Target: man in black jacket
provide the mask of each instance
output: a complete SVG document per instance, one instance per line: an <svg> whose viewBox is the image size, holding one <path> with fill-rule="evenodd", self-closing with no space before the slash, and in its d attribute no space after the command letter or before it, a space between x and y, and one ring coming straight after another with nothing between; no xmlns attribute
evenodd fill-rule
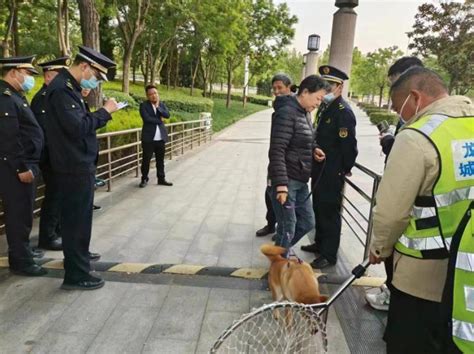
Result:
<svg viewBox="0 0 474 354"><path fill-rule="evenodd" d="M81 46L71 69L62 69L46 90L46 111L48 115L45 126L45 130L48 143L48 150L52 172L52 182L57 186L61 210L60 227L62 235L65 274L62 288L67 290L76 289L90 290L102 287L105 283L102 279L90 275L90 259L89 246L91 237L93 202L97 153L98 149L96 130L106 125L111 118L111 113L118 109L116 99L109 99L102 108L92 113L87 111L81 93L82 88L95 89L101 80L107 80L107 71L116 64L100 53L90 48Z"/></svg>
<svg viewBox="0 0 474 354"><path fill-rule="evenodd" d="M165 145L168 139L167 130L161 118L170 118L169 111L164 103L160 101L159 95L156 86L152 85L148 85L145 89L148 100L144 102L140 105L140 115L144 123L142 130L142 145L143 153L141 169L142 176L139 187L143 188L147 185L150 162L153 154L155 154L157 178L159 185L172 186L172 183L168 182L165 177L164 165Z"/></svg>
<svg viewBox="0 0 474 354"><path fill-rule="evenodd" d="M29 237L32 226L35 189L35 179L39 172L38 165L44 140L42 131L35 118L23 93L32 89L34 85L34 79L32 75L37 73L32 64L33 56L29 57L13 57L0 59L0 66L2 77L0 81L0 196L3 206L5 221L5 227L8 245L8 256L10 271L21 275L38 276L46 274L46 270L35 263L29 244Z"/></svg>
<svg viewBox="0 0 474 354"><path fill-rule="evenodd" d="M49 250L62 250L62 245L59 226L60 210L55 185L50 182L50 177L51 171L45 140L45 145L41 155L40 166L43 181L45 185L44 194L44 198L42 202L40 215L38 247ZM34 96L31 103L31 108L39 124L44 131L45 121L47 117L45 105L46 90L49 84L58 74L60 69L64 69L68 67L70 60L67 56L38 64L43 70L44 83L40 90Z"/></svg>
<svg viewBox="0 0 474 354"><path fill-rule="evenodd" d="M316 222L315 245L303 246L302 249L312 251L320 255L310 264L315 268L321 269L336 263L341 231L341 210L343 197L344 177L350 173L357 157L357 142L355 134L356 119L349 105L341 96L344 80L348 79L347 75L337 68L326 65L319 68L320 75L331 84L331 92L324 97L324 104L320 106L317 115L316 142L326 156L325 162L314 162L312 170L313 204Z"/></svg>

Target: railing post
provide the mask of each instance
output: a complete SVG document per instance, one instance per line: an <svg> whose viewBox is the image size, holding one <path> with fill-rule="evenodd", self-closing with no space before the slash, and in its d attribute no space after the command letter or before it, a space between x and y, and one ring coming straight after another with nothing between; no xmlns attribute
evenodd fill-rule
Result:
<svg viewBox="0 0 474 354"><path fill-rule="evenodd" d="M173 127L171 124L170 129L170 148L169 159L172 160L173 148Z"/></svg>
<svg viewBox="0 0 474 354"><path fill-rule="evenodd" d="M109 136L107 136L107 151L108 173L108 192L110 192L112 188L112 158L110 148L111 150L111 137Z"/></svg>
<svg viewBox="0 0 474 354"><path fill-rule="evenodd" d="M185 135L184 123L181 123L181 153L183 156L184 152Z"/></svg>
<svg viewBox="0 0 474 354"><path fill-rule="evenodd" d="M379 181L380 183L379 177L375 177L374 179L372 191L372 192L369 215L367 229L367 236L365 244L364 253L364 260L369 256L370 250L370 244L372 236L373 224L373 210L375 206L376 202L375 196L378 189Z"/></svg>
<svg viewBox="0 0 474 354"><path fill-rule="evenodd" d="M140 176L139 175L140 165L140 132L138 131L136 131L136 152L137 150L136 159L136 177Z"/></svg>
<svg viewBox="0 0 474 354"><path fill-rule="evenodd" d="M191 142L191 150L193 149L193 145L194 133L194 123L191 123L191 140L190 138Z"/></svg>

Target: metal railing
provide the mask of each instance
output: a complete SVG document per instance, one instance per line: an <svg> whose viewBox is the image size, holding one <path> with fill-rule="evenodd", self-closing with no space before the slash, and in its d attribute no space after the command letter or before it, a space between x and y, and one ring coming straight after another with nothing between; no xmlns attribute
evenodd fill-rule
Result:
<svg viewBox="0 0 474 354"><path fill-rule="evenodd" d="M132 129L107 133L99 134L97 136L100 148L96 177L100 178L106 181L107 185L107 191L112 191L113 180L121 176L131 173L135 170L135 176L139 177L140 166L142 158L141 141L141 128ZM211 140L212 134L212 119L200 119L197 120L166 124L169 139L165 146L165 158L172 159ZM40 207L44 192L44 185L41 181L37 187L34 213L36 214L40 211ZM0 209L0 233L4 233L4 223L3 216L4 212Z"/></svg>
<svg viewBox="0 0 474 354"><path fill-rule="evenodd" d="M347 225L352 231L358 240L364 248L364 260L369 256L369 248L372 234L373 224L373 211L375 204L375 197L382 175L377 173L366 167L357 163L356 162L355 168L362 173L362 178L369 177L373 181L369 184L370 192L364 191L362 187L357 185L351 178L346 177L345 179L346 185L343 196L344 200L342 218ZM348 195L347 186L351 187L361 199L361 205L357 205L356 198L349 198ZM365 207L366 213L363 212L362 207Z"/></svg>

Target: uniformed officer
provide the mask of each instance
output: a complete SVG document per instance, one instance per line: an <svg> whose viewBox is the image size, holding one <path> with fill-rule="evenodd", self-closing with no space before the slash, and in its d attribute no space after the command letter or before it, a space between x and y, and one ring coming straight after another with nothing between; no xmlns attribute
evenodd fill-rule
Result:
<svg viewBox="0 0 474 354"><path fill-rule="evenodd" d="M344 72L332 66L326 65L319 68L319 74L331 84L331 91L324 98L324 102L318 110L316 118L316 143L325 155L325 160L317 158L313 165L312 174L313 202L316 224L315 243L311 245L302 247L303 250L314 252L318 257L310 264L315 268L321 269L336 263L341 231L341 211L343 195L344 177L350 174L358 152L355 128L356 120L350 105L342 98L343 82L349 78Z"/></svg>
<svg viewBox="0 0 474 354"><path fill-rule="evenodd" d="M57 195L54 184L50 183L50 166L45 141L45 147L42 154L40 162L40 168L45 186L44 197L41 207L39 229L39 234L38 247L50 250L62 250L62 246L59 228L59 224L60 210L58 204ZM43 69L44 82L43 86L34 96L31 103L31 109L44 132L45 121L47 117L45 106L46 89L50 82L54 79L61 69L67 68L70 63L69 57L65 56L49 61L37 64Z"/></svg>
<svg viewBox="0 0 474 354"><path fill-rule="evenodd" d="M46 270L35 263L29 244L29 237L32 226L35 189L35 179L39 172L38 165L43 144L43 134L29 106L24 94L33 88L35 81L32 75L37 73L32 64L34 56L27 57L13 57L0 59L0 66L2 77L0 81L0 197L2 198L5 217L6 234L9 250L9 265L12 272L23 275L38 276L46 274Z"/></svg>
<svg viewBox="0 0 474 354"><path fill-rule="evenodd" d="M48 143L48 151L52 174L52 181L57 187L61 211L60 226L63 246L65 275L62 289L96 289L104 286L104 281L89 274L90 270L90 259L89 248L91 233L93 200L96 164L95 163L98 149L96 130L104 126L111 118L111 113L118 109L116 99L110 99L96 112L88 113L81 95L81 89L95 89L101 80L106 80L107 70L116 64L100 53L87 47L80 46L78 55L69 69L61 69L58 75L49 85L46 92L46 110L48 118L45 122L45 130Z"/></svg>

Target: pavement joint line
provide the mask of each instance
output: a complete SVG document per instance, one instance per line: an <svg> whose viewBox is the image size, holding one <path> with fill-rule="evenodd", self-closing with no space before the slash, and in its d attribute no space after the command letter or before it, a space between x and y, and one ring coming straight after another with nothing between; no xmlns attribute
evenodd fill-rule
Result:
<svg viewBox="0 0 474 354"><path fill-rule="evenodd" d="M209 267L201 265L177 264L158 264L119 262L91 262L91 267L92 271L119 273L134 274L170 274L185 275L212 276L236 278L251 280L265 280L268 273L268 268L252 268L244 267L240 268L230 267ZM316 270L315 275L320 283L333 284L342 284L348 277L329 273L322 273ZM353 286L370 287L379 287L385 282L385 278L365 276L354 281ZM42 259L37 259L37 263L47 269L63 270L63 259L44 258ZM0 268L8 268L8 257L0 257Z"/></svg>

